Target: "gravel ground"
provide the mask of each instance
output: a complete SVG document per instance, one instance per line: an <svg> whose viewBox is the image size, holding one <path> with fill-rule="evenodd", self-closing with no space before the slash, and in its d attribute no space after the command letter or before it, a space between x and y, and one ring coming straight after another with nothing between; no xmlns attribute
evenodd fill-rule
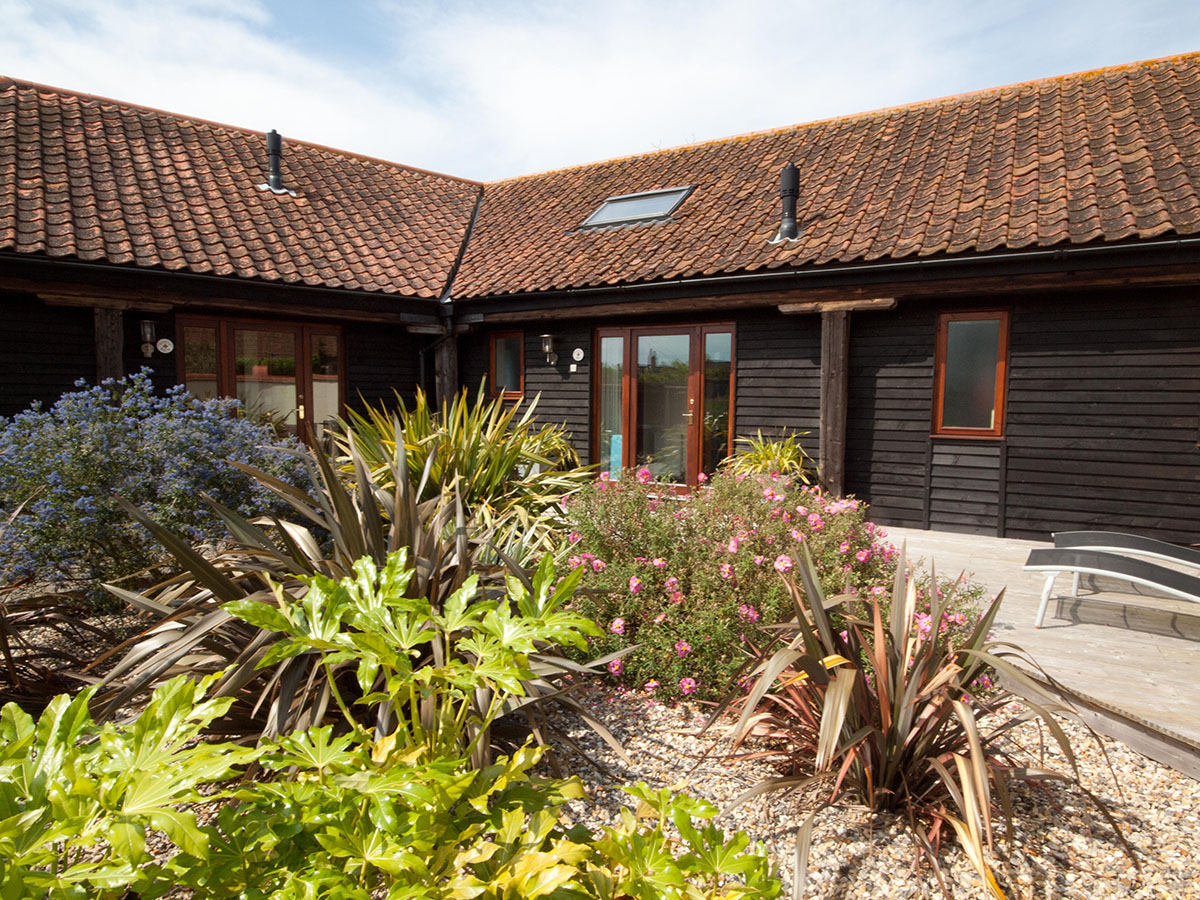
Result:
<svg viewBox="0 0 1200 900"><path fill-rule="evenodd" d="M1051 783L1037 788L1014 785L1015 828L1011 845L998 841L991 860L996 876L1009 898L1054 898L1200 898L1200 783L1131 751L1118 742L1101 737L1103 752L1083 725L1062 720L1080 763L1084 784L1106 804L1135 853L1141 871L1132 864L1105 818L1077 788ZM584 723L563 719L559 724L569 736L611 772L618 784L644 780L656 788L687 781L687 790L723 808L752 784L776 774L765 761L729 762L713 751L713 735L695 736L707 715L698 705L665 706L641 694L617 694L593 686L582 691L580 701L622 741L633 765L626 766ZM914 867L916 846L897 817L869 817L863 809L841 808L822 812L814 834L806 898L904 898L942 895L929 863ZM755 799L716 820L727 831L745 828L753 840L763 840L779 866L786 889L790 892L795 829L807 815L803 798L778 794ZM612 823L626 796L606 777L563 748L563 765L583 777L591 799L572 803L571 816L593 828ZM955 843L946 842L938 859L952 897L984 896L981 882ZM1036 726L1029 722L1014 732L1014 738L1036 753L1041 746ZM1066 770L1060 753L1047 751L1046 768ZM1105 761L1105 752L1120 784L1119 790Z"/></svg>

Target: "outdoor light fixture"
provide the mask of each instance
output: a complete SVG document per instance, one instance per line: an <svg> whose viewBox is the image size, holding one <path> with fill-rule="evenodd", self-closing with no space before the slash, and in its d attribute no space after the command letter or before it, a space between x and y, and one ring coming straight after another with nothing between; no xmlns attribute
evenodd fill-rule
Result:
<svg viewBox="0 0 1200 900"><path fill-rule="evenodd" d="M151 320L142 320L140 323L140 329L142 342L141 347L144 357L149 358L153 356L155 345L155 339L156 329L155 322Z"/></svg>
<svg viewBox="0 0 1200 900"><path fill-rule="evenodd" d="M553 336L550 334L541 334L541 348L545 356L547 364L552 365L556 364L558 359L557 353L553 350Z"/></svg>

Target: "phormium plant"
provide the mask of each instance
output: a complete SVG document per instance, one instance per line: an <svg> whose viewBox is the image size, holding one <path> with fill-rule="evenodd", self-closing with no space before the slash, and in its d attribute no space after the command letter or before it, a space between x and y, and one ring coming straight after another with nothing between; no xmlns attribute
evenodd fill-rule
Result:
<svg viewBox="0 0 1200 900"><path fill-rule="evenodd" d="M932 862L940 882L935 850L942 834L951 830L992 897L1004 898L984 854L993 844L993 809L1011 821L1013 783L1055 779L1071 783L1092 799L1124 840L1102 803L1081 785L1072 745L1052 714L1065 709L1053 702L1023 701L1028 714L1004 714L1013 697L1001 690L980 690L992 669L1029 688L1030 697L1045 696L1033 680L1005 658L1021 652L988 636L1004 591L971 623L968 632L946 632L927 623L943 621L954 591L935 592L930 615L921 616L915 582L900 559L889 607L876 598L842 594L828 599L808 553L798 567L800 585L789 572L783 579L796 607L793 622L754 637L751 690L730 694L709 723L728 708L739 716L731 730L736 754L775 761L783 775L748 790L734 805L769 790L811 790L820 802L797 831L797 890L802 892L814 818L824 808L848 800L875 811L900 814L908 823L922 854ZM1049 731L1070 765L1070 773L1049 772L1002 739L1014 726L1034 717Z"/></svg>

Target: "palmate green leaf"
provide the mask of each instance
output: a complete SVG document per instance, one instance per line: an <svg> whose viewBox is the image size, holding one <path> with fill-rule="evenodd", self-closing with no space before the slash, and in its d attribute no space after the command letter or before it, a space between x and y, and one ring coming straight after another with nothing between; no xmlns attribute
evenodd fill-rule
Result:
<svg viewBox="0 0 1200 900"><path fill-rule="evenodd" d="M223 609L228 613L252 625L274 632L289 633L294 628L294 624L283 610L266 602L255 600L244 599L225 603Z"/></svg>
<svg viewBox="0 0 1200 900"><path fill-rule="evenodd" d="M361 750L355 747L355 735L345 734L334 737L332 726L324 726L284 737L277 741L272 749L261 757L264 767L277 770L295 766L302 769L323 772L332 768L339 768L361 763Z"/></svg>

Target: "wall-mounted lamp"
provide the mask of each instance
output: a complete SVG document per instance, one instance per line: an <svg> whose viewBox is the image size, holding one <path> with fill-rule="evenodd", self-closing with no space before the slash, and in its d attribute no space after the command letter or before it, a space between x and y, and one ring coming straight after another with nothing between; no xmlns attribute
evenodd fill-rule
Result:
<svg viewBox="0 0 1200 900"><path fill-rule="evenodd" d="M553 350L553 335L549 334L541 334L541 347L546 359L547 364L552 365L556 364L558 359L557 353Z"/></svg>
<svg viewBox="0 0 1200 900"><path fill-rule="evenodd" d="M142 342L141 347L144 357L149 358L154 355L156 329L155 322L151 320L142 320L140 323L140 329Z"/></svg>

